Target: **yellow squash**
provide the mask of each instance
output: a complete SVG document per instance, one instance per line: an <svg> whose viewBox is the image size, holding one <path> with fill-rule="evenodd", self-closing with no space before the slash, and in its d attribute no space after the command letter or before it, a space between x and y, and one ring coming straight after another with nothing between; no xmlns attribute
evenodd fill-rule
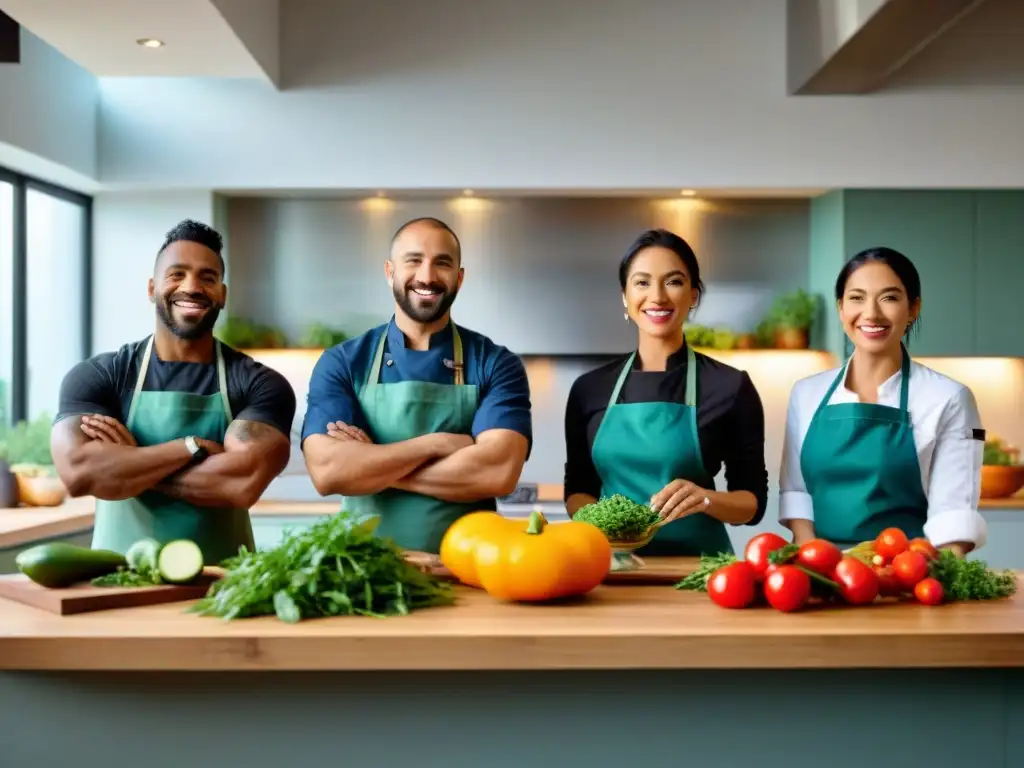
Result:
<svg viewBox="0 0 1024 768"><path fill-rule="evenodd" d="M473 559L474 576L487 593L504 601L539 602L585 594L600 584L610 571L612 553L610 544L600 529L588 523L571 521L549 524L540 512L534 510L525 526L496 526L486 529L476 540Z"/></svg>

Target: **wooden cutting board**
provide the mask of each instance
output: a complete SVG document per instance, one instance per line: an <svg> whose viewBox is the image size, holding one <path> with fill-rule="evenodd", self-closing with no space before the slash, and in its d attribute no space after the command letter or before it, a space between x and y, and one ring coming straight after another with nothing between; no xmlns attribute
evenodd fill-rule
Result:
<svg viewBox="0 0 1024 768"><path fill-rule="evenodd" d="M631 571L611 571L602 583L606 585L674 585L693 570L693 566L685 563L673 562L667 562L648 561L644 568ZM430 573L443 580L456 581L454 576L446 567L439 565L430 565L429 569Z"/></svg>
<svg viewBox="0 0 1024 768"><path fill-rule="evenodd" d="M192 585L162 585L150 587L97 587L87 583L62 589L50 589L34 583L22 574L0 575L0 597L35 607L59 615L67 615L106 610L153 605L198 599L206 594L210 585L219 578L219 572L207 569Z"/></svg>

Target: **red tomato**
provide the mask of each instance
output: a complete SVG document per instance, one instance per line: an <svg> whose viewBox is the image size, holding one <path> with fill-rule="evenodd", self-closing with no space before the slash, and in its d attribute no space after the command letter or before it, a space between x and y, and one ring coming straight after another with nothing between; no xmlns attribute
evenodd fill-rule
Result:
<svg viewBox="0 0 1024 768"><path fill-rule="evenodd" d="M926 538L915 538L910 541L908 547L910 551L918 552L931 560L936 560L940 557L938 551Z"/></svg>
<svg viewBox="0 0 1024 768"><path fill-rule="evenodd" d="M811 585L810 577L803 570L791 565L781 565L774 568L765 579L764 592L767 602L776 609L785 612L795 611L803 607L810 597Z"/></svg>
<svg viewBox="0 0 1024 768"><path fill-rule="evenodd" d="M902 584L909 589L928 576L929 571L927 558L919 552L911 551L904 551L896 556L892 562L893 569Z"/></svg>
<svg viewBox="0 0 1024 768"><path fill-rule="evenodd" d="M906 590L891 564L886 566L878 567L874 569L879 581L879 594L885 596L897 596L902 594Z"/></svg>
<svg viewBox="0 0 1024 768"><path fill-rule="evenodd" d="M944 592L940 582L933 578L928 577L922 580L917 583L914 588L914 594L918 601L927 605L937 605L941 603L944 596Z"/></svg>
<svg viewBox="0 0 1024 768"><path fill-rule="evenodd" d="M744 550L744 561L750 564L759 578L764 576L769 564L768 557L771 552L786 546L788 542L779 535L772 533L762 533L751 538Z"/></svg>
<svg viewBox="0 0 1024 768"><path fill-rule="evenodd" d="M832 577L840 586L840 594L850 604L859 605L872 602L877 596L879 591L879 578L873 569L863 562L852 556L844 556L834 570Z"/></svg>
<svg viewBox="0 0 1024 768"><path fill-rule="evenodd" d="M806 568L827 577L831 576L836 566L842 558L843 554L841 550L833 544L823 539L813 539L802 545L798 551L797 562Z"/></svg>
<svg viewBox="0 0 1024 768"><path fill-rule="evenodd" d="M710 599L721 607L735 609L748 607L756 598L757 575L754 569L748 562L739 561L719 568L713 573L708 582L707 589Z"/></svg>
<svg viewBox="0 0 1024 768"><path fill-rule="evenodd" d="M893 527L884 530L877 536L874 545L874 549L877 554L883 557L886 563L890 562L899 554L905 551L908 546L908 540L904 532L897 528Z"/></svg>

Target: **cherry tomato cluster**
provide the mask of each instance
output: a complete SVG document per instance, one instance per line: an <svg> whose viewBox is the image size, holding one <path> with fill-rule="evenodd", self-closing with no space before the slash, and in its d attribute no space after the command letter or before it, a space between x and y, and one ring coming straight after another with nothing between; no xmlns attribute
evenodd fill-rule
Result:
<svg viewBox="0 0 1024 768"><path fill-rule="evenodd" d="M755 604L762 597L773 608L785 612L800 610L814 597L826 600L839 600L851 605L869 604L881 596L902 598L910 594L921 604L936 605L943 601L942 585L929 575L931 561L938 558L938 551L925 539L910 539L898 528L890 528L881 532L875 540L862 543L845 552L824 539L815 539L798 546L773 533L764 533L752 538L745 549L743 559L718 568L708 579L707 590L712 601L725 608L745 608Z"/></svg>

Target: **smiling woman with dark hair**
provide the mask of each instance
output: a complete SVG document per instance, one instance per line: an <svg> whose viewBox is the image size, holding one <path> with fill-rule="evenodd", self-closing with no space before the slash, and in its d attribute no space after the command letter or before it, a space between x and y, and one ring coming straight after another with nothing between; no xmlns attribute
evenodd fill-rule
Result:
<svg viewBox="0 0 1024 768"><path fill-rule="evenodd" d="M917 269L905 255L888 247L865 249L850 260L839 273L834 291L840 321L855 350L842 367L811 376L796 383L790 397L780 481L780 521L792 530L797 544L819 535L842 546L873 539L885 528L898 527L909 537L927 537L936 547L947 547L960 556L984 544L987 524L978 511L984 433L974 396L968 387L912 360L904 342L920 321L921 283Z"/></svg>
<svg viewBox="0 0 1024 768"><path fill-rule="evenodd" d="M579 377L570 389L565 418L566 451L565 502L570 515L594 500L620 494L640 504L649 504L663 519L652 541L637 552L650 555L699 555L733 551L726 525L756 525L763 516L768 492L764 453L764 418L761 400L747 373L697 353L684 342L684 322L704 292L698 261L690 246L677 234L659 229L645 232L633 243L620 263L619 276L625 320L637 326L637 350ZM713 479L725 465L728 491L716 491Z"/></svg>

